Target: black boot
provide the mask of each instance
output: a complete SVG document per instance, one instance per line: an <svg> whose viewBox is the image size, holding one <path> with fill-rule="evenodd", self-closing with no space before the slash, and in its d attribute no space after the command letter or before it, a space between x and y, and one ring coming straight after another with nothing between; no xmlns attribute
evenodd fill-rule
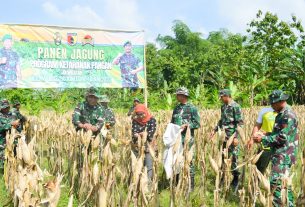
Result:
<svg viewBox="0 0 305 207"><path fill-rule="evenodd" d="M239 182L239 176L238 175L234 175L233 179L231 183L231 187L234 193L237 193Z"/></svg>
<svg viewBox="0 0 305 207"><path fill-rule="evenodd" d="M191 176L191 181L190 179L191 183L191 187L190 191L193 192L195 187L195 180L194 176Z"/></svg>
<svg viewBox="0 0 305 207"><path fill-rule="evenodd" d="M178 173L175 177L175 186L177 186L179 182L179 175Z"/></svg>

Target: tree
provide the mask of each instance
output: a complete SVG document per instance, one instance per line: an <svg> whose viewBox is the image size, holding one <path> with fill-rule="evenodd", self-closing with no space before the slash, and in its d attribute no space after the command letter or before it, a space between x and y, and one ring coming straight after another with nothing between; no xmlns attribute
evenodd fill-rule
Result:
<svg viewBox="0 0 305 207"><path fill-rule="evenodd" d="M297 81L299 83L300 78L296 75L302 73L302 61L303 53L299 51L301 47L299 43L300 39L296 33L296 31L303 33L303 29L300 23L294 15L292 18L293 22L291 23L285 22L280 20L277 15L266 11L265 16L260 10L257 14L257 19L253 20L249 25L249 29L247 30L250 35L247 42L246 49L247 53L246 64L247 69L256 77L256 80L260 80L258 86L256 83L256 87L260 92L265 89L272 90L276 88L283 88L294 96L294 92L299 90L296 86Z"/></svg>

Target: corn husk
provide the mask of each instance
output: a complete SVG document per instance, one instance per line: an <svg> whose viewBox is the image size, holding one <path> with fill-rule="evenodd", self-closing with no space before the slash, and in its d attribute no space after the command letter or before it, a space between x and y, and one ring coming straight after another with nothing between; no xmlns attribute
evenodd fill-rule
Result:
<svg viewBox="0 0 305 207"><path fill-rule="evenodd" d="M263 206L266 206L267 204L267 202L265 197L260 191L259 196L259 200Z"/></svg>
<svg viewBox="0 0 305 207"><path fill-rule="evenodd" d="M211 156L212 155L209 155L209 159L211 166L215 173L218 173L219 172L219 168L216 162Z"/></svg>
<svg viewBox="0 0 305 207"><path fill-rule="evenodd" d="M93 150L98 149L100 145L100 137L96 137L91 139L92 147Z"/></svg>
<svg viewBox="0 0 305 207"><path fill-rule="evenodd" d="M97 162L96 162L93 167L93 184L96 185L98 184L99 178L99 167Z"/></svg>
<svg viewBox="0 0 305 207"><path fill-rule="evenodd" d="M107 207L107 192L103 186L100 186L98 193L98 206L101 207Z"/></svg>
<svg viewBox="0 0 305 207"><path fill-rule="evenodd" d="M73 207L73 194L71 194L71 196L69 198L68 206L66 207Z"/></svg>
<svg viewBox="0 0 305 207"><path fill-rule="evenodd" d="M237 129L237 131L240 137L243 144L244 146L246 142L246 135L244 129L242 127L238 126Z"/></svg>
<svg viewBox="0 0 305 207"><path fill-rule="evenodd" d="M260 180L263 187L269 194L270 191L270 183L268 179L255 167L257 166L254 166L256 173L259 179Z"/></svg>
<svg viewBox="0 0 305 207"><path fill-rule="evenodd" d="M31 165L32 163L31 154L29 149L24 139L19 139L19 143L17 144L20 144L22 153L22 159L26 164Z"/></svg>
<svg viewBox="0 0 305 207"><path fill-rule="evenodd" d="M235 134L234 134L227 140L226 147L228 150L229 148L233 142L234 138L235 138Z"/></svg>

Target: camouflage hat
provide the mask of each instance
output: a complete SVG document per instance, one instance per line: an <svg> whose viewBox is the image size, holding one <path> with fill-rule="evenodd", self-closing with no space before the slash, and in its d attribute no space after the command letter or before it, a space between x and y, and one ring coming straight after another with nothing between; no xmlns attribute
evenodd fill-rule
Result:
<svg viewBox="0 0 305 207"><path fill-rule="evenodd" d="M140 104L140 102L139 98L134 98L133 102L139 102Z"/></svg>
<svg viewBox="0 0 305 207"><path fill-rule="evenodd" d="M12 40L12 35L10 34L6 34L2 37L2 41L8 40L8 39Z"/></svg>
<svg viewBox="0 0 305 207"><path fill-rule="evenodd" d="M231 96L231 90L227 89L224 89L219 91L219 95L220 97L225 96Z"/></svg>
<svg viewBox="0 0 305 207"><path fill-rule="evenodd" d="M5 99L4 99L0 101L0 110L10 107L9 101Z"/></svg>
<svg viewBox="0 0 305 207"><path fill-rule="evenodd" d="M87 92L86 95L86 97L91 96L96 96L94 97L99 98L98 92L96 88L92 87L90 87Z"/></svg>
<svg viewBox="0 0 305 207"><path fill-rule="evenodd" d="M99 102L105 103L109 103L110 101L107 95L102 95L100 96L99 97Z"/></svg>
<svg viewBox="0 0 305 207"><path fill-rule="evenodd" d="M189 90L185 87L181 87L176 90L176 95L182 95L189 96Z"/></svg>
<svg viewBox="0 0 305 207"><path fill-rule="evenodd" d="M123 44L123 48L124 47L128 45L132 45L131 41L127 41Z"/></svg>
<svg viewBox="0 0 305 207"><path fill-rule="evenodd" d="M286 94L281 90L274 90L269 96L269 100L270 104L276 103L282 101L286 101L289 97L290 96Z"/></svg>

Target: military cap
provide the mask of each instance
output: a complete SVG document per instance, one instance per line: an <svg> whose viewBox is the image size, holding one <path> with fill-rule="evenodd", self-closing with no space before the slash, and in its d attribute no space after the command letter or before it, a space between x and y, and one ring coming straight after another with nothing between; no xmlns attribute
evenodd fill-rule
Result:
<svg viewBox="0 0 305 207"><path fill-rule="evenodd" d="M220 98L222 96L231 96L231 90L227 89L223 89L219 91L219 94Z"/></svg>
<svg viewBox="0 0 305 207"><path fill-rule="evenodd" d="M181 87L176 90L176 95L182 95L189 96L189 90L185 87Z"/></svg>
<svg viewBox="0 0 305 207"><path fill-rule="evenodd" d="M98 92L96 88L92 87L90 87L87 92L86 95L86 97L91 96L96 96L94 97L99 98Z"/></svg>
<svg viewBox="0 0 305 207"><path fill-rule="evenodd" d="M127 41L123 44L123 48L124 47L128 45L132 45L131 41Z"/></svg>
<svg viewBox="0 0 305 207"><path fill-rule="evenodd" d="M289 97L290 96L286 94L281 90L274 90L269 96L269 100L270 104L276 103L282 101L286 101Z"/></svg>

